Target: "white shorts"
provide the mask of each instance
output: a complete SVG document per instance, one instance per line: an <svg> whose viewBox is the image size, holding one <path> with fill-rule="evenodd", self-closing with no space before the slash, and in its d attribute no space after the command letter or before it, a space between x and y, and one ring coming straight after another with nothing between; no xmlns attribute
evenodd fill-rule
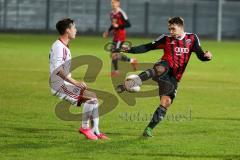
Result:
<svg viewBox="0 0 240 160"><path fill-rule="evenodd" d="M82 96L85 89L83 89L72 84L65 81L64 82L62 86L61 84L61 87L56 91L53 89L51 90L53 95L58 97L63 100L65 100L69 102L73 105L80 106L82 102L81 103L82 99Z"/></svg>

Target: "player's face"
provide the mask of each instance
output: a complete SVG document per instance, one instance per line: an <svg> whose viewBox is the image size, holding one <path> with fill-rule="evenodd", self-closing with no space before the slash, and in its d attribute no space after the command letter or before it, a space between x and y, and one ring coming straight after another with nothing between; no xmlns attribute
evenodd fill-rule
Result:
<svg viewBox="0 0 240 160"><path fill-rule="evenodd" d="M119 8L120 4L121 3L115 0L113 0L111 1L112 9L115 10L118 8Z"/></svg>
<svg viewBox="0 0 240 160"><path fill-rule="evenodd" d="M72 24L67 30L67 32L70 40L71 39L75 39L77 31L75 24Z"/></svg>
<svg viewBox="0 0 240 160"><path fill-rule="evenodd" d="M169 24L168 27L169 31L171 36L175 38L179 37L183 34L184 30L183 32L183 26L175 24Z"/></svg>

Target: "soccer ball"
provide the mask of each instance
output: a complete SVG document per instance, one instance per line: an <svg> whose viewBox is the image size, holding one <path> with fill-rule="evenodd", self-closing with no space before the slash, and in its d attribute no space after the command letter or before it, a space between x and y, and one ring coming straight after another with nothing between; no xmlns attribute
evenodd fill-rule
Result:
<svg viewBox="0 0 240 160"><path fill-rule="evenodd" d="M139 92L141 88L140 87L142 84L142 82L139 76L137 75L133 75L135 74L131 75L127 77L126 78L124 82L124 85L127 91L132 92Z"/></svg>

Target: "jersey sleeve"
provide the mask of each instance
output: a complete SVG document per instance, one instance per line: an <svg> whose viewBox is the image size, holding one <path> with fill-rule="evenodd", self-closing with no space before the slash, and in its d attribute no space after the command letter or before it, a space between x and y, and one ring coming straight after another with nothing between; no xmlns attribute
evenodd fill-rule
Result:
<svg viewBox="0 0 240 160"><path fill-rule="evenodd" d="M152 43L156 49L163 49L165 47L166 41L166 35L163 34L160 36L152 42Z"/></svg>
<svg viewBox="0 0 240 160"><path fill-rule="evenodd" d="M109 28L108 27L108 32L111 32L114 28L112 24L112 22ZM110 20L111 21L112 21L111 17L111 13L109 16Z"/></svg>
<svg viewBox="0 0 240 160"><path fill-rule="evenodd" d="M133 47L127 52L135 54L149 52L147 51L158 49L163 49L165 45L166 41L166 37L164 34L162 35L155 40L153 42L138 46L134 47Z"/></svg>
<svg viewBox="0 0 240 160"><path fill-rule="evenodd" d="M121 9L120 11L121 15L122 20L123 18L124 24L119 26L118 28L121 29L127 28L131 27L131 24L126 13Z"/></svg>
<svg viewBox="0 0 240 160"><path fill-rule="evenodd" d="M198 37L195 33L194 35L194 42L193 46L192 51L195 52L199 60L200 59L202 61L208 61L210 60L203 55L205 54L200 44L200 42Z"/></svg>
<svg viewBox="0 0 240 160"><path fill-rule="evenodd" d="M54 68L57 72L61 69L62 69L63 66L62 66L65 61L64 62L64 58L66 58L67 57L63 57L67 54L63 53L67 51L62 47L58 46L54 48L53 47L54 61Z"/></svg>

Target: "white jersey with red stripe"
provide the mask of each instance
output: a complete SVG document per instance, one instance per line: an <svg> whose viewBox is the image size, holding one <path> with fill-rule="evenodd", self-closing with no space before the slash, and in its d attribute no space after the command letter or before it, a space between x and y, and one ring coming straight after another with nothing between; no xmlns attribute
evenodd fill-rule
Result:
<svg viewBox="0 0 240 160"><path fill-rule="evenodd" d="M55 92L59 90L64 83L64 80L60 77L57 74L61 68L63 70L65 75L71 76L70 70L71 64L71 53L67 45L66 45L60 40L56 40L53 44L51 49L49 59L50 57L50 83L52 90L52 92Z"/></svg>

